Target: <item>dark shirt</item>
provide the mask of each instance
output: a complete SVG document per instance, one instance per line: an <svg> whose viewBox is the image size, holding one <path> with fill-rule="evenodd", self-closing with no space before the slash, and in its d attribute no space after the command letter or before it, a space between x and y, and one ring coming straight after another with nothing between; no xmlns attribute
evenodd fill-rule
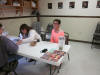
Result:
<svg viewBox="0 0 100 75"><path fill-rule="evenodd" d="M17 45L12 41L6 37L4 36L0 36L0 67L1 67L5 64L7 63L8 59L8 54L10 53L11 54L15 54L16 53L18 49L18 45Z"/></svg>

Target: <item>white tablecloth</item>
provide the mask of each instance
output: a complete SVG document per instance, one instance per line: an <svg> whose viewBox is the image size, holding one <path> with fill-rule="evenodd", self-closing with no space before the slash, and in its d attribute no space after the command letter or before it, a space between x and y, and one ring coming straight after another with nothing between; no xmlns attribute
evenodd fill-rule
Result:
<svg viewBox="0 0 100 75"><path fill-rule="evenodd" d="M36 60L44 62L50 64L58 66L62 63L66 55L61 58L60 59L60 60L56 62L47 60L45 59L39 58L45 53L41 53L41 50L46 49L49 51L49 50L53 49L57 49L58 51L58 44L44 41L37 43L36 46L30 46L30 43L26 43L26 44L19 45L18 55L19 55L30 58L36 59ZM70 45L65 45L64 49L63 50L63 51L68 52L70 47Z"/></svg>

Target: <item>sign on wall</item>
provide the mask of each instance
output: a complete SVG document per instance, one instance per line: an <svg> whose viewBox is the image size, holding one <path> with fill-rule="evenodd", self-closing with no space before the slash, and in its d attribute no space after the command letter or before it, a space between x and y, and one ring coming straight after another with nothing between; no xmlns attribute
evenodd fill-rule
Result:
<svg viewBox="0 0 100 75"><path fill-rule="evenodd" d="M58 2L58 9L62 9L63 7L63 2Z"/></svg>
<svg viewBox="0 0 100 75"><path fill-rule="evenodd" d="M100 0L98 1L97 2L97 6L95 7L100 8Z"/></svg>
<svg viewBox="0 0 100 75"><path fill-rule="evenodd" d="M52 9L52 3L48 3L48 9Z"/></svg>
<svg viewBox="0 0 100 75"><path fill-rule="evenodd" d="M88 1L83 1L82 4L82 8L88 8Z"/></svg>
<svg viewBox="0 0 100 75"><path fill-rule="evenodd" d="M75 8L75 2L69 2L69 8Z"/></svg>

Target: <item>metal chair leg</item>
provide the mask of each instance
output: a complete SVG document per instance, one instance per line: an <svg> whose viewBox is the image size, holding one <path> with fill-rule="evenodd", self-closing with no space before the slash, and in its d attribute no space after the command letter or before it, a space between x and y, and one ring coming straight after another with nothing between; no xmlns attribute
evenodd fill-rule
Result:
<svg viewBox="0 0 100 75"><path fill-rule="evenodd" d="M94 42L94 38L93 38L91 46L91 48L93 48Z"/></svg>
<svg viewBox="0 0 100 75"><path fill-rule="evenodd" d="M16 71L12 71L14 72L14 75L17 75Z"/></svg>
<svg viewBox="0 0 100 75"><path fill-rule="evenodd" d="M70 60L69 53L67 53L68 55L68 60Z"/></svg>
<svg viewBox="0 0 100 75"><path fill-rule="evenodd" d="M59 73L60 68L61 70L62 62L58 68L57 74L58 73Z"/></svg>

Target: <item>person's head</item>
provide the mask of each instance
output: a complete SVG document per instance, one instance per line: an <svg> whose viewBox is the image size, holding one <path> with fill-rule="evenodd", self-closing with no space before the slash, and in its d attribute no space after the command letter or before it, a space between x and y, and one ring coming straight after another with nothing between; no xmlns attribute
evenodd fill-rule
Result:
<svg viewBox="0 0 100 75"><path fill-rule="evenodd" d="M59 29L60 27L61 21L59 19L55 19L53 22L54 29Z"/></svg>
<svg viewBox="0 0 100 75"><path fill-rule="evenodd" d="M0 24L0 34L2 34L4 30L4 28L2 24Z"/></svg>
<svg viewBox="0 0 100 75"><path fill-rule="evenodd" d="M32 28L30 27L26 24L22 24L20 27L20 33L22 34L26 34L27 36L30 30Z"/></svg>

